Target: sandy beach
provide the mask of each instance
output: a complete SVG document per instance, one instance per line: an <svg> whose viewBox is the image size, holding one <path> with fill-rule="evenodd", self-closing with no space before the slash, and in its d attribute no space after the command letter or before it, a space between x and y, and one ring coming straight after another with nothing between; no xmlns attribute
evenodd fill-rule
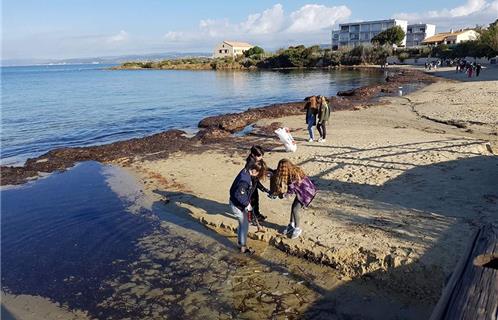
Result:
<svg viewBox="0 0 498 320"><path fill-rule="evenodd" d="M228 191L234 178L243 166L250 146L258 143L266 148L265 161L273 169L281 158L287 158L301 166L316 184L319 192L311 206L301 212L302 236L294 241L278 234L288 223L292 198L279 200L260 196L261 211L268 217L262 224L265 232L256 232L256 227L250 226L250 245L256 249L254 264L269 258L279 260L289 254L290 263L298 274L301 261L318 266L316 270L308 269L320 290L315 292L311 301L297 303L293 294L282 300L310 318L323 318L320 306L333 300L341 302L335 308L344 315L364 315L357 310L359 302L364 304L364 312L376 320L387 314L392 318L405 314L414 319L427 317L440 295L445 281L453 269L473 232L483 223L498 223L498 69L488 69L483 72L481 81L461 79L453 70L443 68L433 74L438 77L436 82L408 95L381 98L373 103L362 100L345 101L350 110L332 112L326 143L309 142L300 103L276 106L270 118L259 116L255 110L242 117L229 116L224 119L225 130L209 126L196 137L190 137L177 130L141 139L120 142L107 146L58 150L29 161L25 167L18 170L21 178L33 176L32 172L66 169L76 161L93 159L122 166L143 184L143 192L158 217L166 221L176 217L191 218L217 232L228 241L213 240L211 246L220 246L220 251L230 249L236 257L236 221L228 206ZM87 315L79 311L71 313L42 298L4 295L2 303L15 317L30 319L32 314L45 314L47 319L65 318L84 319ZM272 131L279 126L289 127L299 147L295 153L287 153ZM151 255L163 254L160 238L154 240L144 239L143 247L154 245ZM239 129L251 123L254 128L246 135L230 134L233 128ZM277 281L280 290L294 290L300 285ZM337 283L319 275L332 271ZM268 275L267 286L276 281ZM234 301L244 301L248 297L240 296ZM115 282L116 288L128 284ZM190 236L187 229L180 236ZM262 303L254 297L251 303ZM203 313L191 313L199 317Z"/></svg>
<svg viewBox="0 0 498 320"><path fill-rule="evenodd" d="M453 268L473 231L484 222L497 222L498 182L498 83L497 79L488 81L460 82L441 80L407 96L383 98L384 105L359 110L333 113L326 143L308 142L303 115L257 121L255 130L245 137L232 139L232 143L219 144L200 154L176 153L166 159L134 162L129 168L145 183L147 193L165 201L165 209L175 214L188 214L213 229L235 232L237 224L227 205L229 185L243 165L248 148L254 143L278 145L274 135L258 128L264 128L276 121L290 128L298 144L297 153L285 153L282 145L273 148L264 156L270 167L275 167L280 159L287 158L303 167L305 171L316 183L320 191L310 208L302 213L303 235L295 241L279 236L278 231L288 223L292 199L274 200L262 197L261 206L268 219L263 223L266 232L257 234L254 226L250 230L250 238L281 249L288 253L338 269L345 279L375 278L383 285L436 303L446 278ZM488 70L487 77L498 75Z"/></svg>

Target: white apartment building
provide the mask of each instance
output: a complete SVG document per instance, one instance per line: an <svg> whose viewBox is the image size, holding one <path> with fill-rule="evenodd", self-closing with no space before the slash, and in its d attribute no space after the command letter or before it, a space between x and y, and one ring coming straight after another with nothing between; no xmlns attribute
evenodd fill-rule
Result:
<svg viewBox="0 0 498 320"><path fill-rule="evenodd" d="M407 21L394 19L387 19L389 20L368 21L362 22L339 24L339 30L332 31L332 48L337 49L343 47L354 47L354 46L371 44L371 40L374 36L387 29L396 26L400 26L406 34L407 30ZM406 38L402 40L402 45L406 45Z"/></svg>
<svg viewBox="0 0 498 320"><path fill-rule="evenodd" d="M422 45L422 41L427 38L431 37L435 35L436 25L419 23L417 24L410 24L407 26L406 39L406 47L416 47Z"/></svg>
<svg viewBox="0 0 498 320"><path fill-rule="evenodd" d="M226 41L223 41L223 42L217 45L214 50L213 57L213 58L232 57L243 54L244 52L248 50L254 46L244 42Z"/></svg>

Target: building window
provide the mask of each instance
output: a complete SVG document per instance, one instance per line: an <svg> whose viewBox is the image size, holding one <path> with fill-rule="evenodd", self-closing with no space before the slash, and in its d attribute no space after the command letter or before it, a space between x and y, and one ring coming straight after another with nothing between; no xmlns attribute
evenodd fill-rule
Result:
<svg viewBox="0 0 498 320"><path fill-rule="evenodd" d="M341 26L341 31L344 31L349 32L349 26Z"/></svg>
<svg viewBox="0 0 498 320"><path fill-rule="evenodd" d="M381 29L381 25L380 23L376 23L371 25L371 30L374 31L380 31Z"/></svg>
<svg viewBox="0 0 498 320"><path fill-rule="evenodd" d="M228 50L226 48L225 53L228 53Z"/></svg>
<svg viewBox="0 0 498 320"><path fill-rule="evenodd" d="M368 24L364 24L360 25L360 31L365 32L369 32L370 30L370 25Z"/></svg>
<svg viewBox="0 0 498 320"><path fill-rule="evenodd" d="M222 52L222 50L219 50L220 55Z"/></svg>
<svg viewBox="0 0 498 320"><path fill-rule="evenodd" d="M351 33L350 36L350 40L358 40L359 38L359 34L355 34Z"/></svg>
<svg viewBox="0 0 498 320"><path fill-rule="evenodd" d="M360 27L358 26L360 25L353 25L351 26L350 27L350 32L358 32Z"/></svg>
<svg viewBox="0 0 498 320"><path fill-rule="evenodd" d="M407 33L412 33L412 28L408 28L407 31Z"/></svg>

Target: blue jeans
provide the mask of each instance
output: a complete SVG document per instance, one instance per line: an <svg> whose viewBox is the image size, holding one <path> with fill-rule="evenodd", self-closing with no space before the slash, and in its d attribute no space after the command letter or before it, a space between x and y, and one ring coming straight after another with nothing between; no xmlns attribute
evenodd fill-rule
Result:
<svg viewBox="0 0 498 320"><path fill-rule="evenodd" d="M314 125L310 123L307 128L309 133L310 139L313 139L314 141L314 134L313 129Z"/></svg>
<svg viewBox="0 0 498 320"><path fill-rule="evenodd" d="M242 211L230 202L230 207L233 213L237 218L239 222L238 229L237 227L238 244L242 246L245 246L247 241L247 236L249 227L249 223L247 214L246 213Z"/></svg>

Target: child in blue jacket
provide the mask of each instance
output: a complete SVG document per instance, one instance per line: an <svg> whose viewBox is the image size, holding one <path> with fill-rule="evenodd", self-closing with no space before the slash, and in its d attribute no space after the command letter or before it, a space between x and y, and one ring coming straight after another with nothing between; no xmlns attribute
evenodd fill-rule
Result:
<svg viewBox="0 0 498 320"><path fill-rule="evenodd" d="M237 231L238 239L238 244L242 253L248 252L249 253L253 253L252 249L246 247L248 229L249 227L249 221L248 216L253 209L251 205L251 196L257 186L253 182L252 177L256 177L263 178L265 174L265 167L264 162L260 161L249 161L236 177L230 189L230 206L233 213L238 219L239 223Z"/></svg>

